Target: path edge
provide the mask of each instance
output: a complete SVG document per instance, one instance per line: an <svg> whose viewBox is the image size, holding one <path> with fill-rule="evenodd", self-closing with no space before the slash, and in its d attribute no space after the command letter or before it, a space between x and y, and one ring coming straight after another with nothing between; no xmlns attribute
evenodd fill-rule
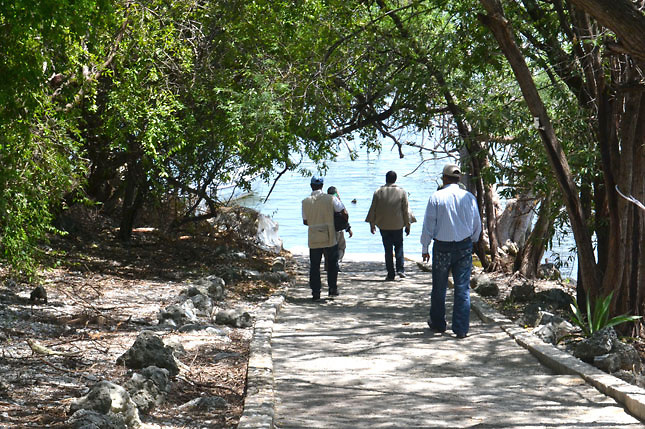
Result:
<svg viewBox="0 0 645 429"><path fill-rule="evenodd" d="M579 376L604 394L613 398L633 415L642 421L645 421L645 389L628 383L576 358L552 345L544 342L520 327L504 316L498 313L478 295L471 291L471 307L484 323L497 325L520 345L526 349L542 363L557 373Z"/></svg>
<svg viewBox="0 0 645 429"><path fill-rule="evenodd" d="M271 344L273 329L276 317L285 300L285 289L281 289L264 302L260 307L256 315L253 336L250 343L249 360L247 370L246 391L243 412L237 427L239 429L270 429L274 428L275 406L275 385Z"/></svg>

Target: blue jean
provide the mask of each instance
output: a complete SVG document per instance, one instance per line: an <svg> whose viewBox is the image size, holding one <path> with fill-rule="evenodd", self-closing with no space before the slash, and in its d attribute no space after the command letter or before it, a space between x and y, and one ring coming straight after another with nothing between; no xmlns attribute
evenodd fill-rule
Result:
<svg viewBox="0 0 645 429"><path fill-rule="evenodd" d="M324 253L327 270L327 280L329 292L337 292L338 262L338 246L337 244L331 247L323 248L310 249L310 277L309 282L313 297L314 296L319 296L321 288L321 280L320 265Z"/></svg>
<svg viewBox="0 0 645 429"><path fill-rule="evenodd" d="M435 240L433 247L432 266L432 279L433 283L431 295L430 318L429 322L432 328L442 331L446 329L445 310L445 303L449 272L452 271L454 284L454 300L452 316L452 330L458 335L468 334L469 328L470 304L470 280L472 269L472 256L473 244L469 238L459 242L443 242Z"/></svg>
<svg viewBox="0 0 645 429"><path fill-rule="evenodd" d="M395 267L393 259L396 258L396 273L404 273L403 235L403 229L397 230L380 230L380 231L385 252L385 261L388 278L395 278Z"/></svg>

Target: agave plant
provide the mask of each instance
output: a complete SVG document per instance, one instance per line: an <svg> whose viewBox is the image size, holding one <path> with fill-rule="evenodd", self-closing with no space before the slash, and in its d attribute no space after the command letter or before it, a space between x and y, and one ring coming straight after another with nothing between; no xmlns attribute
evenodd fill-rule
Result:
<svg viewBox="0 0 645 429"><path fill-rule="evenodd" d="M606 297L597 299L594 307L593 314L590 307L590 300L587 298L586 309L586 315L581 311L575 298L573 304L571 304L572 313L572 322L581 329L584 336L589 337L595 332L608 327L612 327L621 324L637 320L642 317L625 314L609 318L609 308L613 295L613 291Z"/></svg>

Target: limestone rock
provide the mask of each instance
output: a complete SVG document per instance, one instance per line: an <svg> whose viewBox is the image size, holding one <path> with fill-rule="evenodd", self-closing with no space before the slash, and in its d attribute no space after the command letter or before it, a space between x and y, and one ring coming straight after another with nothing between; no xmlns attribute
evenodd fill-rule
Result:
<svg viewBox="0 0 645 429"><path fill-rule="evenodd" d="M539 326L544 312L545 314L545 309L540 303L532 302L527 305L524 310L524 314L522 316L521 324L528 326ZM549 322L545 322L545 324Z"/></svg>
<svg viewBox="0 0 645 429"><path fill-rule="evenodd" d="M278 284L290 282L291 278L287 273L283 271L277 272L271 272L263 273L261 277L263 280L273 284Z"/></svg>
<svg viewBox="0 0 645 429"><path fill-rule="evenodd" d="M215 276L209 276L205 279L211 283L208 286L209 295L216 299L221 299L223 296L222 292L224 291L225 286L225 282L222 278Z"/></svg>
<svg viewBox="0 0 645 429"><path fill-rule="evenodd" d="M247 257L246 253L239 251L237 252L232 252L227 255L228 258L234 260L242 260L247 259Z"/></svg>
<svg viewBox="0 0 645 429"><path fill-rule="evenodd" d="M507 240L503 246L502 245L502 250L507 254L512 256L516 256L519 250L518 245L510 240Z"/></svg>
<svg viewBox="0 0 645 429"><path fill-rule="evenodd" d="M215 322L219 324L223 324L240 328L246 328L252 326L252 319L249 313L245 311L239 310L223 310L217 313Z"/></svg>
<svg viewBox="0 0 645 429"><path fill-rule="evenodd" d="M629 383L637 386L641 388L645 388L645 376L637 374L631 371L619 370L611 374Z"/></svg>
<svg viewBox="0 0 645 429"><path fill-rule="evenodd" d="M574 352L575 356L584 361L593 362L594 357L604 355L610 352L613 348L614 342L618 340L615 330L612 328L606 328L592 334L590 337L583 340L576 345Z"/></svg>
<svg viewBox="0 0 645 429"><path fill-rule="evenodd" d="M619 361L619 368L623 370L630 371L640 374L642 370L642 365L639 353L632 345L624 343L617 339L614 343L611 353L617 356Z"/></svg>
<svg viewBox="0 0 645 429"><path fill-rule="evenodd" d="M40 302L47 303L47 294L45 288L41 285L39 285L34 288L30 294L30 301L34 303L38 303Z"/></svg>
<svg viewBox="0 0 645 429"><path fill-rule="evenodd" d="M213 275L200 279L195 282L195 284L207 287L207 295L212 299L216 301L223 299L225 291L225 281L220 277Z"/></svg>
<svg viewBox="0 0 645 429"><path fill-rule="evenodd" d="M243 269L241 273L242 273L243 278L250 280L257 280L261 279L262 276L259 271L255 270L247 269Z"/></svg>
<svg viewBox="0 0 645 429"><path fill-rule="evenodd" d="M514 286L511 290L510 297L512 301L517 302L528 302L534 297L535 293L535 285L531 282L524 282L523 284Z"/></svg>
<svg viewBox="0 0 645 429"><path fill-rule="evenodd" d="M129 393L133 401L141 412L147 413L155 407L162 404L170 390L170 384L169 373L167 369L150 366L142 370L141 373L134 373L131 378L124 386Z"/></svg>
<svg viewBox="0 0 645 429"><path fill-rule="evenodd" d="M609 353L603 355L595 356L593 359L593 365L598 368L608 373L610 373L620 370L620 358L617 354Z"/></svg>
<svg viewBox="0 0 645 429"><path fill-rule="evenodd" d="M117 363L122 364L131 369L142 369L150 366L154 366L167 369L171 377L176 376L179 372L178 367L173 355L173 350L170 346L165 346L161 338L149 332L144 331L138 336L133 345L129 350L117 359Z"/></svg>
<svg viewBox="0 0 645 429"><path fill-rule="evenodd" d="M556 288L552 288L547 290L536 293L535 299L542 303L547 307L552 310L569 310L570 306L573 302L572 296L568 294L564 291L560 289Z"/></svg>
<svg viewBox="0 0 645 429"><path fill-rule="evenodd" d="M554 264L550 263L541 264L538 268L538 277L542 279L551 280L561 280L561 275L558 269Z"/></svg>
<svg viewBox="0 0 645 429"><path fill-rule="evenodd" d="M136 405L132 400L128 392L123 387L108 381L101 381L93 386L86 395L73 401L70 407L70 413L73 414L80 410L87 410L108 416L110 421L114 422L119 428L122 423L128 427L132 427L136 428L141 427L141 423ZM89 418L96 417L90 414Z"/></svg>
<svg viewBox="0 0 645 429"><path fill-rule="evenodd" d="M273 272L284 272L286 267L286 259L283 257L278 257L273 260L271 270Z"/></svg>
<svg viewBox="0 0 645 429"><path fill-rule="evenodd" d="M170 338L172 339L166 339L164 342L165 345L172 348L174 357L175 356L183 356L187 355L187 353L182 343L179 339L175 338Z"/></svg>
<svg viewBox="0 0 645 429"><path fill-rule="evenodd" d="M73 413L71 417L67 421L67 426L71 429L126 429L127 427L123 419L115 419L107 415L95 411L83 409L80 409Z"/></svg>
<svg viewBox="0 0 645 429"><path fill-rule="evenodd" d="M180 406L179 408L182 409L188 408L192 409L203 410L201 411L216 410L225 408L229 405L226 400L220 397L214 396L206 396L204 397L196 398Z"/></svg>
<svg viewBox="0 0 645 429"><path fill-rule="evenodd" d="M533 334L537 336L545 342L556 345L564 337L575 331L575 327L566 321L554 319L555 320L542 325L541 325L533 331Z"/></svg>
<svg viewBox="0 0 645 429"><path fill-rule="evenodd" d="M192 286L182 291L177 299L183 306L186 301L190 300L196 316L209 317L213 309L213 303L209 295L207 288L202 286Z"/></svg>
<svg viewBox="0 0 645 429"><path fill-rule="evenodd" d="M486 283L492 283L491 277L488 275L484 273L478 273L480 274L475 274L471 276L471 281L470 285L471 289L476 290L479 286L480 285Z"/></svg>
<svg viewBox="0 0 645 429"><path fill-rule="evenodd" d="M172 326L180 326L186 324L186 323L197 322L198 318L192 300L187 300L180 304L173 304L160 311L158 317L160 324L168 324Z"/></svg>
<svg viewBox="0 0 645 429"><path fill-rule="evenodd" d="M499 288L497 284L488 280L487 282L482 282L477 285L476 289L474 289L476 293L483 297L495 297L499 295Z"/></svg>

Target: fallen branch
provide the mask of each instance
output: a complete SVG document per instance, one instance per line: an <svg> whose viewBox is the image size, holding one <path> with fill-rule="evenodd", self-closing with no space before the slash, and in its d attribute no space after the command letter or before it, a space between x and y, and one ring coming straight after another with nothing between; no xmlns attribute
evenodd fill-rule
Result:
<svg viewBox="0 0 645 429"><path fill-rule="evenodd" d="M35 341L31 339L27 339L26 341L32 351L33 355L55 355L69 357L76 357L80 355L80 352L62 352L53 350L41 345Z"/></svg>
<svg viewBox="0 0 645 429"><path fill-rule="evenodd" d="M36 356L38 359L47 365L59 371L72 374L76 372L76 371L63 368L59 367L48 361L43 357L41 356Z"/></svg>
<svg viewBox="0 0 645 429"><path fill-rule="evenodd" d="M92 381L95 379L82 373L78 370L72 370L60 367L59 367L48 361L43 357L41 356L36 356L37 358L45 364L57 370L65 373L72 374L75 376L79 376L85 379Z"/></svg>
<svg viewBox="0 0 645 429"><path fill-rule="evenodd" d="M185 382L195 387L197 386L202 387L213 388L217 388L230 391L231 392L239 395L240 393L231 387L209 383L207 383L195 382L190 380L185 377L178 375L176 378Z"/></svg>

